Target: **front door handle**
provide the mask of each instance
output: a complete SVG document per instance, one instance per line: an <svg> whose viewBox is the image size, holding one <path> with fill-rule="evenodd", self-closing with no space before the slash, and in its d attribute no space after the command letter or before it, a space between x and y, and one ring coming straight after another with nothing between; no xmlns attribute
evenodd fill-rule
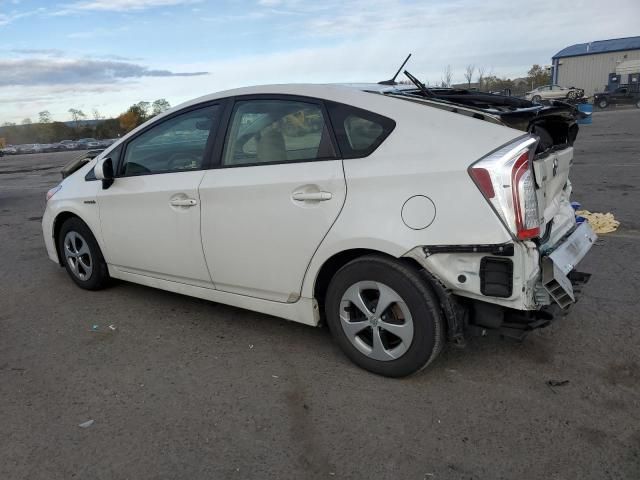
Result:
<svg viewBox="0 0 640 480"><path fill-rule="evenodd" d="M332 199L332 193L323 191L317 192L303 192L299 191L292 194L292 198L297 201L326 201Z"/></svg>
<svg viewBox="0 0 640 480"><path fill-rule="evenodd" d="M169 203L173 206L185 207L189 207L197 205L197 200L192 198L180 198L176 199L172 199Z"/></svg>

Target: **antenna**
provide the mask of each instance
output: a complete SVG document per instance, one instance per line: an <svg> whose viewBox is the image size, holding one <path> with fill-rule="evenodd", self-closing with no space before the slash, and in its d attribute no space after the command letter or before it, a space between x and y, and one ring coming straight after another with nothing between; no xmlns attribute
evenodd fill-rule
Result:
<svg viewBox="0 0 640 480"><path fill-rule="evenodd" d="M395 74L391 79L379 82L378 83L378 84L383 85L396 85L395 79L399 74L408 61L412 54L410 53L406 58L400 67Z"/></svg>

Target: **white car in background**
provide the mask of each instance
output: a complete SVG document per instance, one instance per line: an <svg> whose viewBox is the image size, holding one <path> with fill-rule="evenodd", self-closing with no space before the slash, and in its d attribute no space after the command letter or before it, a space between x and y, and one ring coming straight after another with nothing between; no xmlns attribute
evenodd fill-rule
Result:
<svg viewBox="0 0 640 480"><path fill-rule="evenodd" d="M455 92L445 92L446 102L417 82L417 88L389 86L286 85L253 87L223 92L196 99L153 118L118 141L94 159L78 163L60 184L49 191L42 225L49 258L65 267L74 282L89 291L105 287L111 277L261 312L314 326L325 320L338 344L355 363L373 372L389 376L406 376L433 362L447 340L463 344L466 334L494 329L517 335L549 323L549 305L569 306L576 299L572 285L586 278L572 271L596 238L586 223L577 225L569 199L571 187L568 177L577 129L571 108L535 106L520 99L504 100L493 94L478 101L479 93L455 101ZM516 102L536 121L536 135L505 126L508 118L463 103Z"/></svg>
<svg viewBox="0 0 640 480"><path fill-rule="evenodd" d="M537 103L543 100L557 100L566 99L573 100L582 97L584 94L584 90L573 87L564 87L554 84L552 85L547 85L539 87L525 94L525 99L529 100L535 103Z"/></svg>
<svg viewBox="0 0 640 480"><path fill-rule="evenodd" d="M61 140L59 143L64 149L69 150L74 150L78 147L75 141L66 139L68 140Z"/></svg>
<svg viewBox="0 0 640 480"><path fill-rule="evenodd" d="M7 146L1 149L0 149L4 154L11 155L17 154L18 152L17 148L14 146Z"/></svg>

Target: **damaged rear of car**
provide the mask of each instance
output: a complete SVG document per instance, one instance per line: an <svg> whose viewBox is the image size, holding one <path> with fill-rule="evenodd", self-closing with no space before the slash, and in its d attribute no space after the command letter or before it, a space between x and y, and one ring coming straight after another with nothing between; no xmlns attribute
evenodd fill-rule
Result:
<svg viewBox="0 0 640 480"><path fill-rule="evenodd" d="M572 189L569 175L574 153L573 145L578 133L577 120L584 115L574 107L558 100L542 106L517 98L458 89L428 89L418 82L416 88L390 87L377 91L385 95L472 117L476 119L521 130L523 135L479 159L468 168L469 175L513 239L501 245L472 244L458 245L429 245L408 254L421 263L441 288L439 294L448 323L450 340L463 343L465 330L484 335L490 329L499 331L502 335L522 339L531 329L547 326L558 309L566 309L574 303L581 285L589 280L590 275L577 271L575 267L586 254L597 238L587 223L577 223L570 199Z"/></svg>

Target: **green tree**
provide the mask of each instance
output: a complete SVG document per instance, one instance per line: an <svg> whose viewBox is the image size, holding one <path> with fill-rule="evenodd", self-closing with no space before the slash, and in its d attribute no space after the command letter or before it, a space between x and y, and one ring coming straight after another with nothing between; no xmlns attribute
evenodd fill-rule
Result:
<svg viewBox="0 0 640 480"><path fill-rule="evenodd" d="M155 100L152 104L152 115L154 116L159 114L170 108L170 103L165 99L163 98Z"/></svg>
<svg viewBox="0 0 640 480"><path fill-rule="evenodd" d="M141 101L136 104L133 106L137 107L137 112L140 117L144 120L148 119L149 117L149 112L151 105L151 103L146 101Z"/></svg>
<svg viewBox="0 0 640 480"><path fill-rule="evenodd" d="M550 71L544 68L537 64L534 64L528 72L527 75L528 86L532 89L541 86L550 84L551 80Z"/></svg>

